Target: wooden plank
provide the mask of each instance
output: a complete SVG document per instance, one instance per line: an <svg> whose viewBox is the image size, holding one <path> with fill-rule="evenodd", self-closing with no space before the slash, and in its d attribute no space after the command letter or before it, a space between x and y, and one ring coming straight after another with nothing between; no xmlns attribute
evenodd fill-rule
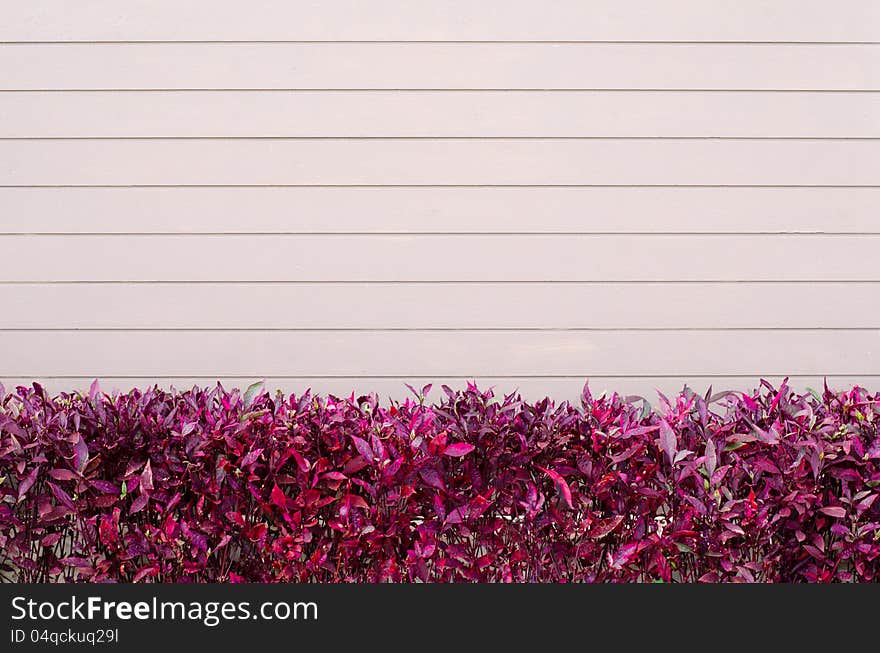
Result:
<svg viewBox="0 0 880 653"><path fill-rule="evenodd" d="M554 0L540 3L529 0L437 0L414 2L403 0L335 0L331 3L314 0L252 0L245 5L231 0L130 0L123 4L110 0L81 0L74 11L62 0L29 0L25 2L5 2L0 9L0 40L30 41L79 40L499 40L782 40L859 41L880 39L880 12L872 0L854 0L831 4L822 0L741 0L719 4L696 0L630 0L624 3L607 0Z"/></svg>
<svg viewBox="0 0 880 653"><path fill-rule="evenodd" d="M879 232L876 208L880 203L880 188L649 188L583 187L543 188L440 188L202 187L166 188L0 188L0 233L390 233L553 232L557 233L794 232Z"/></svg>
<svg viewBox="0 0 880 653"><path fill-rule="evenodd" d="M500 376L679 375L683 376L738 375L810 375L833 374L854 376L876 374L880 363L880 329L859 331L690 331L636 332L602 331L581 332L561 331L362 331L358 332L308 331L282 332L256 331L29 331L5 333L0 349L2 361L0 377L33 377L61 375L132 376L379 376Z"/></svg>
<svg viewBox="0 0 880 653"><path fill-rule="evenodd" d="M878 283L844 283L763 283L717 284L705 283L555 284L438 283L433 285L380 283L362 284L275 284L244 283L222 284L0 284L0 329L392 329L633 329L880 328L880 305L871 300L880 289Z"/></svg>
<svg viewBox="0 0 880 653"><path fill-rule="evenodd" d="M762 281L817 280L824 281L880 281L880 269L875 262L880 235L836 236L624 235L527 235L347 236L226 235L211 236L0 236L0 279L7 281L407 281Z"/></svg>
<svg viewBox="0 0 880 653"><path fill-rule="evenodd" d="M14 90L71 89L565 89L880 90L880 44L782 44L458 43L180 43L120 44L0 44L0 89Z"/></svg>
<svg viewBox="0 0 880 653"><path fill-rule="evenodd" d="M880 95L868 93L661 92L615 92L593 91L507 92L459 91L422 92L342 91L160 91L148 94L136 91L69 92L10 92L0 94L0 138L69 137L567 137L880 137Z"/></svg>
<svg viewBox="0 0 880 653"><path fill-rule="evenodd" d="M492 388L497 396L518 392L527 400L535 401L550 396L555 402L569 401L578 406L586 378L486 377L408 377L392 378L358 377L353 378L277 377L122 377L102 376L99 383L102 390L109 393L157 385L164 389L189 389L194 385L212 387L219 381L227 388L245 388L257 380L265 379L267 388L272 392L278 390L299 395L310 389L314 392L342 397L357 396L374 392L384 401L390 399L402 400L413 396L406 383L420 389L427 384L434 384L427 395L428 401L440 401L443 397L440 387L444 384L456 389L463 389L469 381L476 381L479 388ZM589 379L590 392L597 397L603 393L642 396L654 405L658 405L657 390L670 397L686 385L702 395L711 387L715 393L724 390L749 391L759 386L760 377L701 376L625 377L594 376ZM876 375L853 376L794 376L789 378L789 385L800 393L810 388L822 391L826 379L832 389L841 390L860 385L874 391L880 387L880 378ZM5 377L1 379L7 390L20 385L29 386L34 381L40 382L48 393L88 391L93 378L86 375L78 377ZM764 377L778 387L783 378L766 375Z"/></svg>
<svg viewBox="0 0 880 653"><path fill-rule="evenodd" d="M262 140L258 139L158 140L0 140L0 185L585 185L880 185L880 140L631 140L627 139L531 140L413 140Z"/></svg>

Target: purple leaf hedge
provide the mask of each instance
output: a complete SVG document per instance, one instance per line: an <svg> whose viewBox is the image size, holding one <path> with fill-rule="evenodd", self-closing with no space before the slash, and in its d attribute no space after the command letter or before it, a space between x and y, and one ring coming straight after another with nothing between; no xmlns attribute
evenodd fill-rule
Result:
<svg viewBox="0 0 880 653"><path fill-rule="evenodd" d="M111 396L99 393L47 395L37 383L0 398L0 575L6 581L175 582L685 582L877 581L880 570L880 396L862 389L801 395L763 382L756 392L699 396L688 390L651 408L643 399L583 394L581 407L546 399L530 405L514 395L501 398L470 385L464 392L447 389L441 403L429 406L420 398L381 405L375 396L341 398L193 388L188 391L136 390Z"/></svg>

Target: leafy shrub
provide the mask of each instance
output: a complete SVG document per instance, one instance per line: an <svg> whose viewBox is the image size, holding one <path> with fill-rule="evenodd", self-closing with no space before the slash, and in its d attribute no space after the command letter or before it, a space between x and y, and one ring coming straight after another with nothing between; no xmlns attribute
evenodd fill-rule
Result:
<svg viewBox="0 0 880 653"><path fill-rule="evenodd" d="M500 399L471 385L430 407L420 397L381 406L375 396L341 398L203 389L167 393L156 388L109 396L103 393L47 395L38 384L1 396L0 411L0 575L16 581L303 582L385 582L875 581L880 570L880 504L876 503L880 481L880 397L862 389L802 395L763 382L758 392L698 396L687 389L653 409L643 399L583 394L581 407L544 400L531 405L512 395Z"/></svg>

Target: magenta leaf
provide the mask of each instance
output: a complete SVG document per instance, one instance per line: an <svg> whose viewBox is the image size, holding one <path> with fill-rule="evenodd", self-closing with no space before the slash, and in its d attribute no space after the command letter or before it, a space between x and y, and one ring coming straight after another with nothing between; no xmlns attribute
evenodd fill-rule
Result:
<svg viewBox="0 0 880 653"><path fill-rule="evenodd" d="M152 564L145 565L139 569L132 578L132 582L136 583L146 578L156 576L160 570L159 565L154 563Z"/></svg>
<svg viewBox="0 0 880 653"><path fill-rule="evenodd" d="M46 484L48 485L53 495L66 507L72 511L76 509L73 501L69 494L55 484L50 482Z"/></svg>
<svg viewBox="0 0 880 653"><path fill-rule="evenodd" d="M705 451L705 465L708 477L711 478L716 470L717 464L717 457L715 445L711 438L707 440Z"/></svg>
<svg viewBox="0 0 880 653"><path fill-rule="evenodd" d="M639 542L631 542L620 547L614 554L611 560L611 564L612 568L620 569L632 562L639 550Z"/></svg>
<svg viewBox="0 0 880 653"><path fill-rule="evenodd" d="M240 467L247 468L257 462L263 451L262 447L253 449L241 460Z"/></svg>
<svg viewBox="0 0 880 653"><path fill-rule="evenodd" d="M20 502L25 497L34 484L40 471L40 467L36 466L31 471L19 484L17 494L17 498Z"/></svg>
<svg viewBox="0 0 880 653"><path fill-rule="evenodd" d="M553 482L556 488L559 497L568 509L573 510L572 495L568 484L562 476L557 472L553 470L538 466L538 468L549 476Z"/></svg>
<svg viewBox="0 0 880 653"><path fill-rule="evenodd" d="M80 479L80 475L70 470L64 469L53 469L48 471L49 476L56 480L65 481Z"/></svg>
<svg viewBox="0 0 880 653"><path fill-rule="evenodd" d="M283 510L287 510L287 498L281 489L277 484L273 484L272 490L270 494L270 499L271 503Z"/></svg>
<svg viewBox="0 0 880 653"><path fill-rule="evenodd" d="M77 434L77 438L74 444L74 466L81 475L89 461L89 450L87 445L81 434Z"/></svg>
<svg viewBox="0 0 880 653"><path fill-rule="evenodd" d="M356 436L352 436L352 440L358 453L367 461L371 463L374 461L374 452L370 444L363 439Z"/></svg>
<svg viewBox="0 0 880 653"><path fill-rule="evenodd" d="M141 492L148 492L154 489L152 469L150 460L148 459L141 474L139 487L140 487Z"/></svg>
<svg viewBox="0 0 880 653"><path fill-rule="evenodd" d="M133 515L138 513L148 506L149 498L149 494L140 494L132 503L130 509L129 514Z"/></svg>
<svg viewBox="0 0 880 653"><path fill-rule="evenodd" d="M664 418L660 423L660 445L661 449L666 455L671 465L674 463L677 452L677 439L674 431Z"/></svg>
<svg viewBox="0 0 880 653"><path fill-rule="evenodd" d="M443 455L454 457L462 457L474 451L475 447L470 444L461 442L448 445L443 451Z"/></svg>

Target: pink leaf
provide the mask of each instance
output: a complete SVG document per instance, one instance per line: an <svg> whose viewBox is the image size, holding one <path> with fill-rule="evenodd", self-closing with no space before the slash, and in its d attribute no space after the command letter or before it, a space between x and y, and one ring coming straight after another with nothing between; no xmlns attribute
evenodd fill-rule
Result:
<svg viewBox="0 0 880 653"><path fill-rule="evenodd" d="M660 447L666 454L669 460L670 464L674 463L675 458L677 451L677 439L674 431L665 419L661 421L660 428Z"/></svg>
<svg viewBox="0 0 880 653"><path fill-rule="evenodd" d="M715 471L717 464L717 455L714 443L712 439L708 439L707 442L705 452L705 466L709 477L711 478Z"/></svg>
<svg viewBox="0 0 880 653"><path fill-rule="evenodd" d="M624 515L617 515L617 516L601 520L590 530L589 537L596 539L601 539L613 532L624 520Z"/></svg>
<svg viewBox="0 0 880 653"><path fill-rule="evenodd" d="M633 542L624 545L618 549L612 558L611 564L612 568L619 569L631 562L637 553L639 548L639 542Z"/></svg>
<svg viewBox="0 0 880 653"><path fill-rule="evenodd" d="M367 461L372 463L374 460L374 452L371 446L363 439L356 436L352 436L355 447L359 454Z"/></svg>
<svg viewBox="0 0 880 653"><path fill-rule="evenodd" d="M150 491L154 489L152 472L150 460L148 458L140 478L140 487L141 491Z"/></svg>
<svg viewBox="0 0 880 653"><path fill-rule="evenodd" d="M820 512L831 517L841 519L846 517L846 512L843 507L835 506L827 506L819 509L819 513Z"/></svg>
<svg viewBox="0 0 880 653"><path fill-rule="evenodd" d="M225 513L226 518L233 523L241 527L245 527L246 524L244 520L242 515L238 512L234 511L229 511Z"/></svg>
<svg viewBox="0 0 880 653"><path fill-rule="evenodd" d="M149 500L149 494L140 494L132 503L129 514L135 514L146 508Z"/></svg>
<svg viewBox="0 0 880 653"><path fill-rule="evenodd" d="M472 445L467 443L455 443L446 447L443 451L444 455L452 457L463 457L471 452L476 448Z"/></svg>
<svg viewBox="0 0 880 653"><path fill-rule="evenodd" d="M89 451L86 443L81 434L77 434L78 439L74 444L74 462L76 469L79 473L82 473L86 466L89 460Z"/></svg>
<svg viewBox="0 0 880 653"><path fill-rule="evenodd" d="M48 485L53 495L66 507L71 510L75 510L75 506L71 497L62 489L53 483L49 482Z"/></svg>
<svg viewBox="0 0 880 653"><path fill-rule="evenodd" d="M52 533L43 537L40 544L44 547L52 547L60 541L62 537L62 533L55 532L57 533Z"/></svg>
<svg viewBox="0 0 880 653"><path fill-rule="evenodd" d="M96 377L92 382L90 386L89 393L89 397L93 402L97 400L100 396L100 386L99 382Z"/></svg>
<svg viewBox="0 0 880 653"><path fill-rule="evenodd" d="M240 467L248 467L256 462L264 450L262 448L258 448L251 451L242 459L240 463Z"/></svg>
<svg viewBox="0 0 880 653"><path fill-rule="evenodd" d="M70 470L64 469L53 469L48 472L48 475L54 479L63 481L72 480L79 478L78 474Z"/></svg>
<svg viewBox="0 0 880 653"><path fill-rule="evenodd" d="M40 466L35 466L27 477L20 482L18 489L18 500L21 501L35 483L38 474L40 470Z"/></svg>
<svg viewBox="0 0 880 653"><path fill-rule="evenodd" d="M159 569L158 565L154 563L140 568L134 576L131 582L138 582L143 579L149 577L155 576L159 573Z"/></svg>

